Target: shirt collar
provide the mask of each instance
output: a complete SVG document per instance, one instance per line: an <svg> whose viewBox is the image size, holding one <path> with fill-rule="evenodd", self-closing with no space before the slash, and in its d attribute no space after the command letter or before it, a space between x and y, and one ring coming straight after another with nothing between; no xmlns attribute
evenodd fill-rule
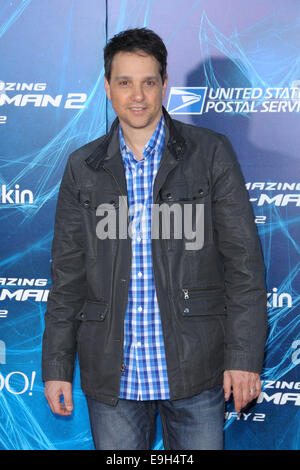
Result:
<svg viewBox="0 0 300 470"><path fill-rule="evenodd" d="M144 158L147 159L153 152L158 151L161 146L162 139L164 140L165 135L165 131L164 126L165 125L164 116L162 115L160 120L157 125L152 135L144 147L143 152ZM120 124L119 126L119 134L120 146L121 152L123 157L132 159L136 162L132 152L128 146L126 145L122 129Z"/></svg>

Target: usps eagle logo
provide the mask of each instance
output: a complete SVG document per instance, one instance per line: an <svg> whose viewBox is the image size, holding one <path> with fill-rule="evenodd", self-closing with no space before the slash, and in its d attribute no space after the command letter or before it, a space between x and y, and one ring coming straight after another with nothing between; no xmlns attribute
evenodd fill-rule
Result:
<svg viewBox="0 0 300 470"><path fill-rule="evenodd" d="M206 87L171 87L167 107L167 109L170 114L202 114L206 95L207 89Z"/></svg>

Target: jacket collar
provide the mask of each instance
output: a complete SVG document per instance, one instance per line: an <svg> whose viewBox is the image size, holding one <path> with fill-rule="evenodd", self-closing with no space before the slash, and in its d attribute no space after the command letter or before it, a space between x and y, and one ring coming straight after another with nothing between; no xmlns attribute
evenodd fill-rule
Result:
<svg viewBox="0 0 300 470"><path fill-rule="evenodd" d="M93 152L85 160L87 164L95 170L99 169L119 151L119 139L118 130L119 120L117 117L112 124L109 133L107 133ZM182 157L185 141L176 128L172 119L164 107L163 108L163 112L165 120L166 130L166 144L172 156L177 160L178 160Z"/></svg>

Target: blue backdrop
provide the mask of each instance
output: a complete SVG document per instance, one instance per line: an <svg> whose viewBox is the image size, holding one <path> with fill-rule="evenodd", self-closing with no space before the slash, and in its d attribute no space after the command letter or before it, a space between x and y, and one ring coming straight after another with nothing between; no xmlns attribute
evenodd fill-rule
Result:
<svg viewBox="0 0 300 470"><path fill-rule="evenodd" d="M165 105L174 118L220 131L230 138L237 153L245 178L264 252L267 276L269 329L263 374L263 390L256 404L240 416L235 413L231 402L226 406L225 425L225 449L299 449L300 378L299 289L299 225L300 191L298 149L299 145L300 76L299 35L300 3L296 0L254 0L246 5L238 0L109 0L86 0L80 3L73 0L7 0L0 3L0 176L1 240L0 305L0 449L93 449L85 400L80 388L78 365L74 381L74 415L64 419L52 414L44 397L41 376L41 345L47 296L50 284L50 254L57 192L66 160L71 151L104 133L114 117L110 104L106 101L103 83L103 48L107 39L122 29L145 26L152 28L165 40L169 53L169 82ZM160 419L154 449L162 449Z"/></svg>

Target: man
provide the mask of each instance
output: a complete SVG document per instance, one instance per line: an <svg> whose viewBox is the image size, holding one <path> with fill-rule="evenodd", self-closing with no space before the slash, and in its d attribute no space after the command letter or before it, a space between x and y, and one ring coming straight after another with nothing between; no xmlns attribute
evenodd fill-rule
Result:
<svg viewBox="0 0 300 470"><path fill-rule="evenodd" d="M261 250L245 185L233 150L226 137L209 130L172 120L162 105L167 85L167 51L161 39L153 31L142 28L123 32L111 39L105 48L105 90L117 115L109 133L77 150L69 158L62 181L57 204L52 260L53 283L49 296L43 345L43 375L46 396L53 412L65 416L72 413L72 380L75 354L78 350L82 388L87 398L95 449L151 449L155 428L155 417L158 409L162 418L164 449L222 449L223 443L224 401L233 393L236 411L240 410L260 394L260 377L266 332L266 294ZM169 225L169 234L154 224L153 207L170 209L158 214L164 218L173 213L175 219L174 203L180 211L190 206L192 233L203 233L202 242L193 244L185 232L176 237L175 228L182 228L182 221ZM103 222L117 222L117 236L103 233Z"/></svg>

